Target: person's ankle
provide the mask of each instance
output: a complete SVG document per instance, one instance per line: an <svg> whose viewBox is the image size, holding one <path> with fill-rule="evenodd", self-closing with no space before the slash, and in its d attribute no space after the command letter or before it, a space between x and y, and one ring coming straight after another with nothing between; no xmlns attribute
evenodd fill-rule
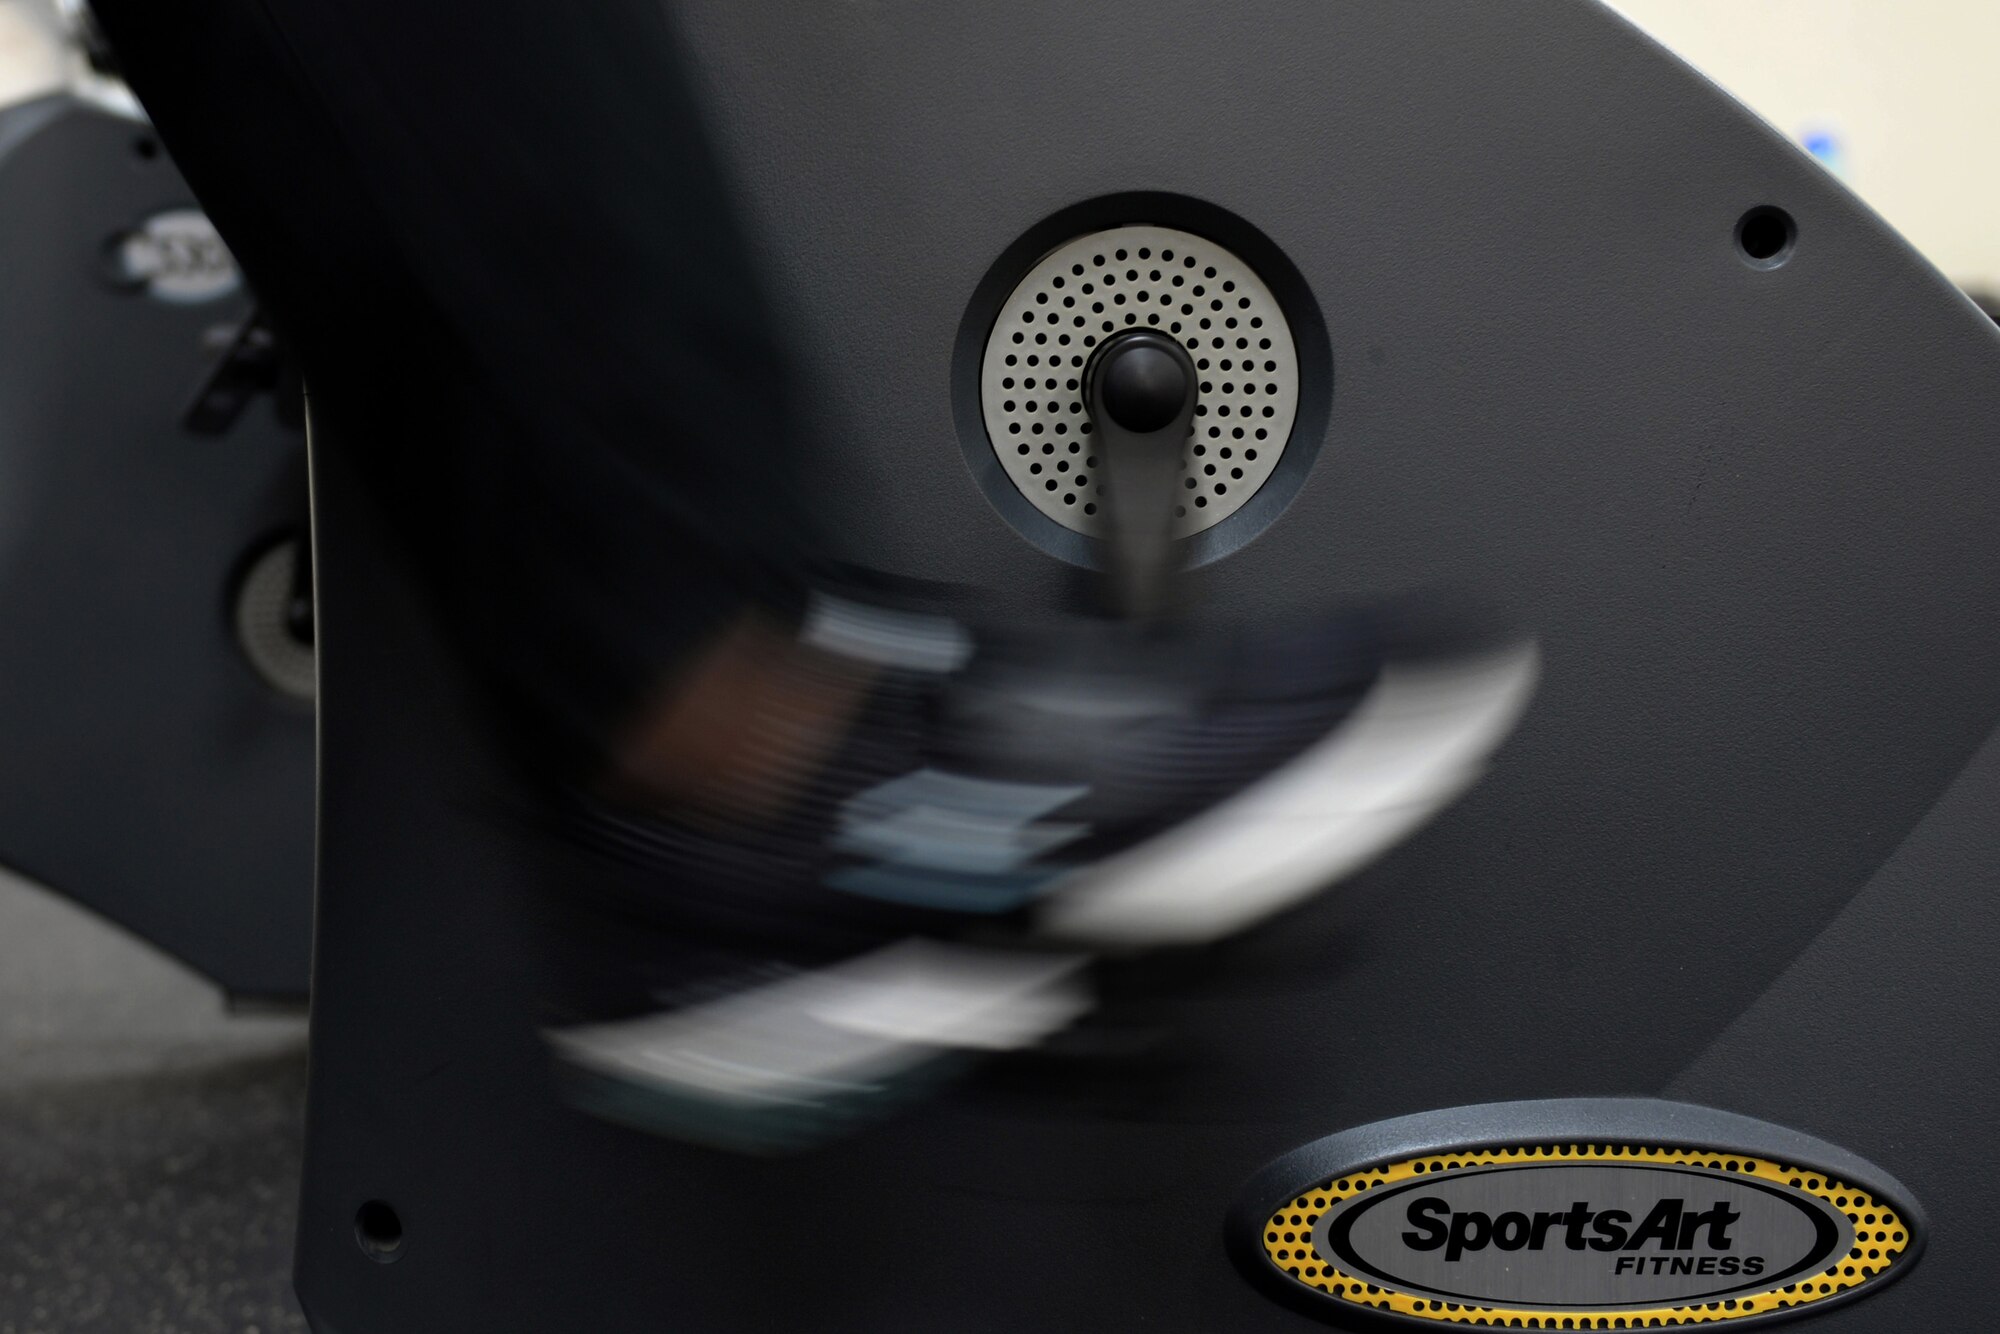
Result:
<svg viewBox="0 0 2000 1334"><path fill-rule="evenodd" d="M749 823L774 818L790 806L802 785L840 741L876 674L868 664L814 647L763 614L751 611L736 621L640 711L597 786L600 795L616 803L695 822Z"/></svg>

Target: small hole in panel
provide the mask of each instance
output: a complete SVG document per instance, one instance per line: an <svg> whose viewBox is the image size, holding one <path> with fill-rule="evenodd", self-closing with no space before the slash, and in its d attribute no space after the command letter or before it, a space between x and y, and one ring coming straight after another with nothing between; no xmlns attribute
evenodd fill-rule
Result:
<svg viewBox="0 0 2000 1334"><path fill-rule="evenodd" d="M1778 267L1788 260L1796 243L1797 227L1790 214L1776 207L1766 205L1753 208L1743 214L1736 225L1735 238L1738 249L1745 262L1756 268L1765 269Z"/></svg>
<svg viewBox="0 0 2000 1334"><path fill-rule="evenodd" d="M355 1217L355 1236L357 1244L366 1256L380 1263L389 1263L400 1257L405 1243L404 1228L397 1211L387 1203L379 1200L371 1200L360 1206Z"/></svg>

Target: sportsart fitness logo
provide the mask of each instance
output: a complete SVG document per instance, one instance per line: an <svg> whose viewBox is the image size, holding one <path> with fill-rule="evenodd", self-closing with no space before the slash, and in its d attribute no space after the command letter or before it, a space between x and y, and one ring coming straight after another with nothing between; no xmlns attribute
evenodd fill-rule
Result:
<svg viewBox="0 0 2000 1334"><path fill-rule="evenodd" d="M1851 1248L1853 1224L1827 1200L1702 1167L1536 1163L1452 1171L1348 1199L1319 1219L1312 1239L1318 1251L1358 1275L1450 1301L1605 1309L1696 1304L1788 1282Z"/></svg>
<svg viewBox="0 0 2000 1334"><path fill-rule="evenodd" d="M1358 1307L1415 1320L1545 1328L1610 1329L1747 1319L1851 1297L1906 1267L1916 1254L1915 1221L1888 1193L1775 1159L1686 1148L1573 1142L1514 1145L1403 1158L1322 1180L1277 1206L1242 1215L1261 1235L1247 1262L1297 1299L1330 1315Z"/></svg>

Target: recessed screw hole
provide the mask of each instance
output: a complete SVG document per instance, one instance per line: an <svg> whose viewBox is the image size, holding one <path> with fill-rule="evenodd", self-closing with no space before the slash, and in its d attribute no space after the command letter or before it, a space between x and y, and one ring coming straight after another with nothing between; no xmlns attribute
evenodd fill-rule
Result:
<svg viewBox="0 0 2000 1334"><path fill-rule="evenodd" d="M1739 219L1735 233L1737 246L1745 259L1755 267L1774 268L1787 260L1796 241L1797 225L1788 213L1773 206L1759 206L1748 211Z"/></svg>
<svg viewBox="0 0 2000 1334"><path fill-rule="evenodd" d="M355 1218L355 1233L357 1244L366 1256L385 1264L399 1257L404 1245L404 1228L397 1211L387 1203L379 1200L369 1200L358 1209Z"/></svg>

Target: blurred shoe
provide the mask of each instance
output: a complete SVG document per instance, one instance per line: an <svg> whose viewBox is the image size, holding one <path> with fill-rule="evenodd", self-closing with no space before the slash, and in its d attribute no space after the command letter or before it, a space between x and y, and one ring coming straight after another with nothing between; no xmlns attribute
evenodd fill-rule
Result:
<svg viewBox="0 0 2000 1334"><path fill-rule="evenodd" d="M1035 1045L1088 1010L1087 965L1093 954L1194 945L1246 930L1331 886L1401 841L1468 787L1525 708L1537 673L1534 647L1517 638L1469 633L1471 621L1388 608L1329 617L1302 630L1236 634L1089 622L1044 632L971 634L952 619L831 600L818 603L800 635L811 651L865 666L873 685L844 747L794 792L783 820L738 829L593 809L589 835L671 878L681 934L728 934L738 943L695 993L654 989L622 1014L565 1023L548 1032L574 1101L609 1119L737 1148L794 1147L882 1111L974 1054Z"/></svg>
<svg viewBox="0 0 2000 1334"><path fill-rule="evenodd" d="M1031 1046L1084 1014L1090 1005L1079 975L1085 961L1081 955L987 950L913 938L820 970L769 975L719 999L631 1019L555 1030L546 1035L559 1064L565 1097L582 1110L638 1129L747 1152L771 1152L808 1146L891 1110L947 1076L966 1056Z"/></svg>

